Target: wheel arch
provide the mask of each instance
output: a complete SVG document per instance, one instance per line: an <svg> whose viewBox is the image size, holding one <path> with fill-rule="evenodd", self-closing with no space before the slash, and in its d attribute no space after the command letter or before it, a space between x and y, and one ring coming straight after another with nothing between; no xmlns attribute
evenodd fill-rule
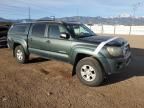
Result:
<svg viewBox="0 0 144 108"><path fill-rule="evenodd" d="M73 77L76 73L76 66L78 62L82 59L86 57L91 57L97 60L101 67L104 73L106 73L105 68L101 60L97 57L95 57L89 54L80 53L79 52L76 56L73 66L72 75Z"/></svg>
<svg viewBox="0 0 144 108"><path fill-rule="evenodd" d="M20 45L22 46L26 54L28 55L29 53L27 49L27 43L24 41L15 41L13 44L13 55L15 58L15 53L14 52L16 47Z"/></svg>

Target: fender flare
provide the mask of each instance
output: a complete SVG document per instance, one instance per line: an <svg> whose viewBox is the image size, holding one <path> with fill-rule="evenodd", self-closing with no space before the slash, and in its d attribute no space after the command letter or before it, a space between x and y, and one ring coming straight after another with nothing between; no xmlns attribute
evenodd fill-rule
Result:
<svg viewBox="0 0 144 108"><path fill-rule="evenodd" d="M98 54L93 53L93 50L89 50L91 49L87 50L80 48L75 49L77 50L73 50L72 55L74 55L70 58L72 58L71 64L73 65L73 69L72 74L73 76L76 72L75 73L76 64L78 63L75 63L77 55L80 54L84 54L89 56L90 58L90 56L96 59L100 64L103 69L103 71L107 74L112 71L111 70L109 67L110 67L108 62L106 58L102 53L98 53Z"/></svg>
<svg viewBox="0 0 144 108"><path fill-rule="evenodd" d="M15 41L13 43L13 50L14 52L15 44L18 44L22 46L26 54L29 54L27 42L25 40L21 39L15 39Z"/></svg>

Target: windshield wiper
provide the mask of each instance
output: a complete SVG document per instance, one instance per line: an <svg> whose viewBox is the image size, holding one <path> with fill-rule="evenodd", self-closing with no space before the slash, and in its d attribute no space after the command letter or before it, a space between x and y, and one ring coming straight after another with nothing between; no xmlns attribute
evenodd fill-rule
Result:
<svg viewBox="0 0 144 108"><path fill-rule="evenodd" d="M95 35L88 35L86 36L79 36L76 38L80 38L91 37Z"/></svg>

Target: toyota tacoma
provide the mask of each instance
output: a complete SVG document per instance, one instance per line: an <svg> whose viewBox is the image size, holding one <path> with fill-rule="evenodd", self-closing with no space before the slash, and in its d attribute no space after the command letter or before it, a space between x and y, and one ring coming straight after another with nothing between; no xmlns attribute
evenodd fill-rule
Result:
<svg viewBox="0 0 144 108"><path fill-rule="evenodd" d="M125 68L126 67L127 67L131 60L131 54L130 47L129 43L125 40L119 37L104 36L100 36L96 34L83 24L75 22L70 22L58 21L54 20L56 21L36 21L32 22L24 23L13 24L10 29L8 33L8 45L13 51L13 55L19 63L24 63L28 62L28 61L30 54L35 54L43 58L63 61L73 65L73 68L72 75L77 74L78 77L81 82L86 85L91 86L97 86L101 84L106 76L112 74L120 72L120 70Z"/></svg>

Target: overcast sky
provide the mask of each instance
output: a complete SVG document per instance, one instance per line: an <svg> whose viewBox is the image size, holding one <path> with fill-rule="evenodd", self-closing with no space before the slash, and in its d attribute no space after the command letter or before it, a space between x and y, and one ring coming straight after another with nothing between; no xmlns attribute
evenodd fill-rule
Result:
<svg viewBox="0 0 144 108"><path fill-rule="evenodd" d="M31 17L34 18L39 18L47 16L54 16L58 17L73 16L78 16L76 15L83 16L93 16L91 17L98 16L109 17L113 16L126 15L132 15L133 13L133 5L137 4L139 2L144 2L141 0L0 0L0 17L2 17L10 19L15 19L28 18L28 7L30 7L31 11ZM144 5L138 6L139 8L136 9L136 16L144 16Z"/></svg>

